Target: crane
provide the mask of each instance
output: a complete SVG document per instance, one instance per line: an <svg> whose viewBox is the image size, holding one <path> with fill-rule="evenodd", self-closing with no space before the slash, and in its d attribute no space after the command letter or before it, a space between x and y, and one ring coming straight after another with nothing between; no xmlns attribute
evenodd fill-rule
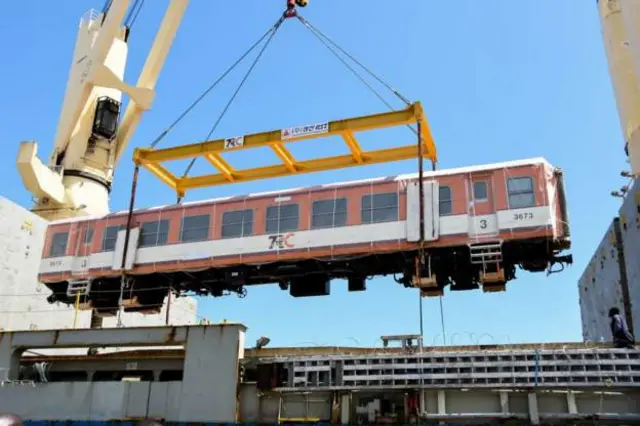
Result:
<svg viewBox="0 0 640 426"><path fill-rule="evenodd" d="M628 156L631 167L631 173L635 176L640 176L640 30L640 3L636 0L597 0L598 7L609 71L615 94L621 129L625 140L625 150Z"/></svg>
<svg viewBox="0 0 640 426"><path fill-rule="evenodd" d="M31 211L48 220L63 219L73 217L103 215L109 212L109 195L116 167L120 158L136 129L144 112L151 108L155 95L154 89L165 60L188 4L190 0L171 0L162 21L137 82L133 87L123 80L127 60L128 48L127 43L131 28L124 19L127 10L134 11L141 5L137 0L130 6L131 0L108 0L101 12L90 10L80 20L73 57L52 150L46 165L38 157L38 144L34 141L21 142L16 165L26 189L34 196L35 204ZM305 7L309 0L287 0L287 11L293 12L296 6ZM130 101L121 117L122 93L129 96Z"/></svg>
<svg viewBox="0 0 640 426"><path fill-rule="evenodd" d="M81 216L102 215L109 212L109 195L116 165L139 123L143 113L151 107L155 95L154 88L189 0L171 0L136 84L132 86L123 81L128 51L127 42L131 29L122 23L131 0L110 0L100 14L92 9L81 17L74 52L52 152L46 165L37 156L38 144L33 141L22 142L19 149L17 166L25 187L35 198L33 212L46 219L51 220ZM131 98L120 121L123 92Z"/></svg>

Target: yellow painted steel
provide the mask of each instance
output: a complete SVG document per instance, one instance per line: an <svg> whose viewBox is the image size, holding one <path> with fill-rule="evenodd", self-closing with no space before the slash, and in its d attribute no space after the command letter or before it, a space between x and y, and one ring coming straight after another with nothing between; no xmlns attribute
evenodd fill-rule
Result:
<svg viewBox="0 0 640 426"><path fill-rule="evenodd" d="M421 104L417 102L402 110L329 122L319 133L310 133L294 135L283 139L284 129L247 135L231 144L228 140L222 139L162 149L137 148L134 153L134 162L148 170L183 196L190 189L285 176L295 174L315 172L404 160L418 157L417 143L395 148L366 151L362 151L354 133L421 122L423 157L433 162L437 162L437 151ZM341 136L352 154L302 161L297 161L285 147L285 143L335 136ZM270 147L283 163L278 165L239 170L235 169L222 158L221 153L259 147ZM220 173L191 177L177 177L159 163L202 156Z"/></svg>
<svg viewBox="0 0 640 426"><path fill-rule="evenodd" d="M75 329L77 325L78 312L80 308L80 292L77 292L74 306L74 315L73 328Z"/></svg>

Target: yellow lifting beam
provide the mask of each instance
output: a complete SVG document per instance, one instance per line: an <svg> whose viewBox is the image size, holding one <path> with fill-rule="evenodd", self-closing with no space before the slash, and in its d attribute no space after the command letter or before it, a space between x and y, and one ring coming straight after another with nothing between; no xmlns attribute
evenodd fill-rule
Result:
<svg viewBox="0 0 640 426"><path fill-rule="evenodd" d="M362 150L355 136L356 132L420 123L423 158L427 158L433 162L437 162L437 153L427 120L420 102L416 102L401 110L316 124L247 135L239 137L209 141L162 149L144 148L136 148L134 152L134 162L152 173L172 188L181 196L191 189L306 173L332 170L355 166L360 166L404 160L418 157L417 143L400 147L367 151ZM349 148L352 154L301 161L296 161L284 144L294 142L332 136L341 136ZM283 163L278 165L238 170L225 161L221 153L242 150L269 146ZM164 162L190 158L203 157L220 173L189 177L178 177L160 164Z"/></svg>

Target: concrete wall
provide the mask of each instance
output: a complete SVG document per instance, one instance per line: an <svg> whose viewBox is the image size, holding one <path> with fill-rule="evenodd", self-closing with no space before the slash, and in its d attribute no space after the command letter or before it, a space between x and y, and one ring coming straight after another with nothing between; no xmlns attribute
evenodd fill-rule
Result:
<svg viewBox="0 0 640 426"><path fill-rule="evenodd" d="M48 289L37 281L37 277L45 236L47 225L46 221L3 197L0 197L0 329L32 329L46 324L51 328L61 328L73 322L73 314L71 310L50 305L45 301L49 293Z"/></svg>
<svg viewBox="0 0 640 426"><path fill-rule="evenodd" d="M63 329L73 328L75 313L74 307L58 303L52 305L45 301L50 292L44 285L38 282L37 278L47 225L47 221L0 195L0 330L24 330ZM197 323L197 301L190 297L172 299L169 322L172 325L188 325ZM165 298L165 304L159 314L147 315L136 313L125 313L122 318L124 327L164 325L167 306ZM89 328L91 316L90 311L79 311L77 317L77 328ZM103 320L103 327L117 327L117 317L108 317ZM64 348L65 353L78 352ZM59 349L51 353L60 353Z"/></svg>
<svg viewBox="0 0 640 426"><path fill-rule="evenodd" d="M239 375L239 360L243 355L245 326L238 324L221 325L166 328L132 328L117 330L79 330L27 332L0 335L0 373L5 372L7 378L15 378L17 363L16 351L23 348L68 346L80 341L89 344L129 344L136 345L146 342L155 346L170 341L186 346L183 381L167 382L84 382L24 383L0 378L0 412L12 412L29 421L73 420L78 421L90 421L120 420L132 417L162 418L167 421L235 423L237 419L237 402Z"/></svg>
<svg viewBox="0 0 640 426"><path fill-rule="evenodd" d="M458 424L476 423L484 417L489 421L501 416L524 419L537 418L542 421L546 419L561 419L565 416L573 414L576 418L596 413L610 413L616 415L640 417L639 391L631 391L624 393L610 392L605 394L593 391L573 392L565 390L528 392L504 389L500 392L495 389L488 388L481 390L429 390L425 391L426 413L435 425L439 419L454 421ZM321 422L330 422L332 409L332 395L328 392L292 393L258 392L254 384L243 384L240 389L239 421L245 423L276 423L279 412L281 418L319 418ZM356 423L356 412L366 420L367 402L381 398L403 401L404 391L381 390L353 392L350 398L340 398L341 404L348 404L351 399L350 406L340 408L343 414L340 419L343 424L347 422Z"/></svg>

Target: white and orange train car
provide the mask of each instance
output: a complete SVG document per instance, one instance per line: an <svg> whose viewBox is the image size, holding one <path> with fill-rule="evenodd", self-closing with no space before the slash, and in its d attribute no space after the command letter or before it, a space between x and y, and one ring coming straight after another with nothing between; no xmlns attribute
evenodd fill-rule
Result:
<svg viewBox="0 0 640 426"><path fill-rule="evenodd" d="M84 292L83 304L108 311L118 305L124 275L124 298L132 311L159 306L169 290L218 296L232 291L243 296L250 285L277 283L294 296L328 295L331 279L347 279L350 291L364 290L368 277L393 274L397 282L408 287L420 286L427 295L442 294L442 289L467 290L482 287L486 290L499 290L515 276L516 267L531 271L547 271L556 263L571 263L571 256L561 254L571 246L562 171L540 158L423 173L423 225L420 224L420 195L417 174L412 174L308 187L134 210L131 225L127 231L128 212L113 213L106 216L52 222L48 230L39 277L53 292L49 300L73 303L77 292ZM416 260L422 243L424 266L416 270ZM425 232L420 243L420 229Z"/></svg>

